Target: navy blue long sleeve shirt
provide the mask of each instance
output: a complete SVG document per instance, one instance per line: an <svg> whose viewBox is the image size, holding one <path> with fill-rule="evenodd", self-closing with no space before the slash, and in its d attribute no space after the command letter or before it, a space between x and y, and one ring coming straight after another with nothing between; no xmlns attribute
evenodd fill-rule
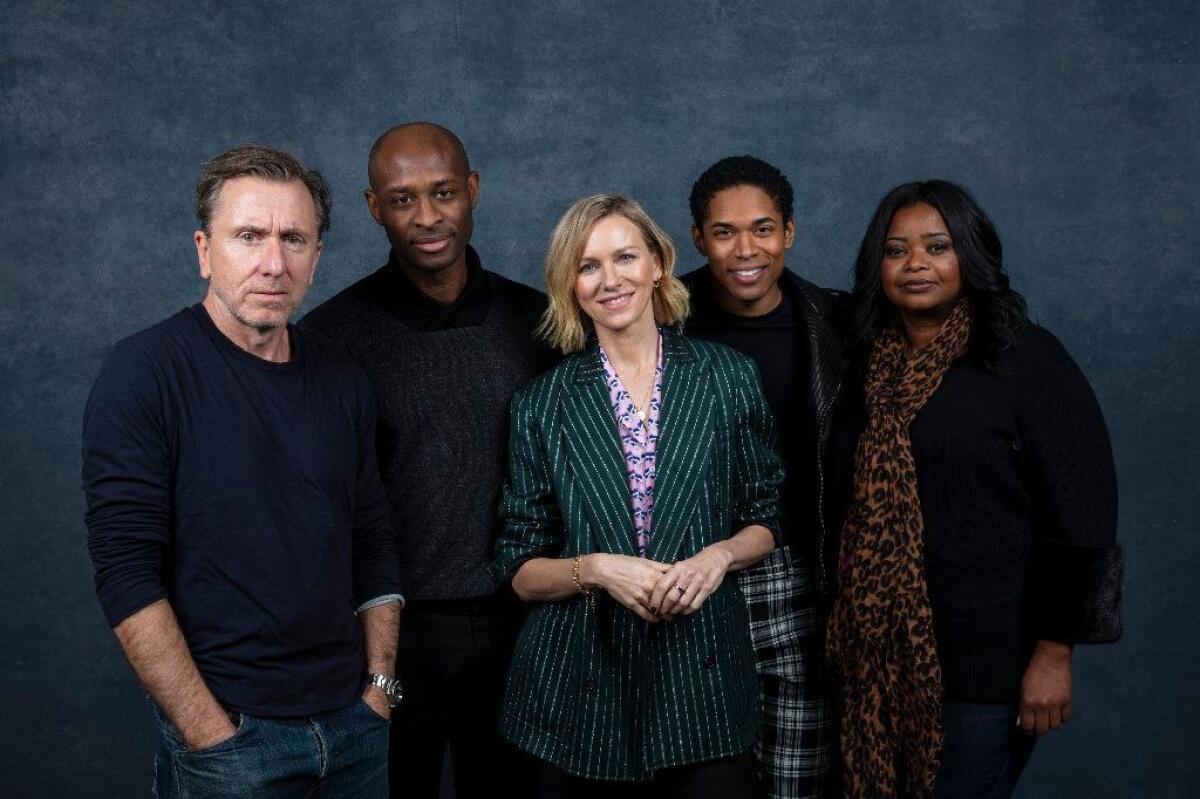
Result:
<svg viewBox="0 0 1200 799"><path fill-rule="evenodd" d="M293 357L287 364L264 361L239 348L220 333L200 304L118 343L109 355L89 397L83 425L83 477L89 545L100 602L111 626L157 600L168 598L202 676L218 700L229 709L265 716L296 716L336 709L356 700L364 666L362 633L354 611L373 599L400 593L395 539L376 466L374 404L365 375L338 347L289 325Z"/></svg>

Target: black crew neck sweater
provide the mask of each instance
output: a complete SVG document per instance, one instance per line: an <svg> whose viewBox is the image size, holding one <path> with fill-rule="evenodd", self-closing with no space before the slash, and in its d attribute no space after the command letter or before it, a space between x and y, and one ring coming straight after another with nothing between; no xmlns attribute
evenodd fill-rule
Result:
<svg viewBox="0 0 1200 799"><path fill-rule="evenodd" d="M787 467L781 491L781 512L780 525L784 542L793 545L801 544L800 538L811 535L810 524L803 511L815 493L815 471L812 466L812 446L808 436L808 391L811 358L806 339L803 311L786 290L782 292L781 302L775 309L758 316L742 316L725 311L716 300L708 267L703 267L701 272L688 276L692 289L692 312L686 323L686 335L724 344L753 359L761 375L763 393L777 425L781 451Z"/></svg>
<svg viewBox="0 0 1200 799"><path fill-rule="evenodd" d="M345 707L354 701L361 687L364 659L356 608L373 599L400 592L395 563L395 543L375 463L374 410L366 377L337 347L289 326L293 356L286 364L264 361L234 345L216 327L200 304L114 345L94 386L85 411L82 448L88 539L100 602L111 626L157 600L168 598L199 671L219 702L231 710L272 717L306 715Z"/></svg>

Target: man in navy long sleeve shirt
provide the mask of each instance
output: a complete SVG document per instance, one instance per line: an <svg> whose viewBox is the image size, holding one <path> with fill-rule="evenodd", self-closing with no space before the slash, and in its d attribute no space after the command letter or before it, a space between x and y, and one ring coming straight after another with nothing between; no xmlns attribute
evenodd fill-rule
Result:
<svg viewBox="0 0 1200 799"><path fill-rule="evenodd" d="M253 145L224 152L207 165L197 188L199 229L195 236L201 276L209 281L205 301L115 345L93 389L84 418L83 467L88 538L102 608L159 712L162 732L155 768L158 796L302 796L319 784L336 795L386 796L387 718L399 692L392 679L401 600L394 535L376 466L374 406L366 376L340 349L289 324L312 280L329 216L329 194L322 178L285 153Z"/></svg>

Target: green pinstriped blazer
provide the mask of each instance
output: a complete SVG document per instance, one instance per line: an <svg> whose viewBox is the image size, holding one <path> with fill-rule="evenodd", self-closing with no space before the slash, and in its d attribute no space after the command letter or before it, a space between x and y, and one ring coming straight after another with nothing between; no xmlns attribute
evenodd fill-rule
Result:
<svg viewBox="0 0 1200 799"><path fill-rule="evenodd" d="M759 726L758 686L744 602L734 578L730 575L697 612L670 623L647 624L600 591L594 607L582 596L533 605L517 643L500 720L500 729L513 743L571 774L596 779L641 781L658 769L739 754L748 750ZM776 529L782 465L775 451L775 432L754 362L729 348L664 332L663 400L656 456L656 494L648 557L667 564L682 559L752 523ZM515 396L511 412L510 473L501 506L505 529L497 543L494 569L509 580L523 562L534 557L571 558L591 551L635 555L631 501L620 441L596 344L567 359Z"/></svg>

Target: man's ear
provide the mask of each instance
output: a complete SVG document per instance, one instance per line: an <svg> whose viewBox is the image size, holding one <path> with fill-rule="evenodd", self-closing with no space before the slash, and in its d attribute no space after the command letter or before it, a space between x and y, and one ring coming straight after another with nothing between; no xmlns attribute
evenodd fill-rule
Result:
<svg viewBox="0 0 1200 799"><path fill-rule="evenodd" d="M796 228L795 225L794 218L789 218L785 225L785 249L790 249L794 244Z"/></svg>
<svg viewBox="0 0 1200 799"><path fill-rule="evenodd" d="M470 206L473 211L476 206L478 201L480 188L478 172L473 170L469 173L467 185L470 201Z"/></svg>
<svg viewBox="0 0 1200 799"><path fill-rule="evenodd" d="M376 196L371 188L366 188L363 193L370 214L377 224L383 225L381 213Z"/></svg>
<svg viewBox="0 0 1200 799"><path fill-rule="evenodd" d="M708 255L704 242L702 231L694 223L690 229L693 243L696 249L701 256L707 259Z"/></svg>
<svg viewBox="0 0 1200 799"><path fill-rule="evenodd" d="M312 285L320 258L323 251L323 239L318 238L316 246L316 251L313 262L308 281L308 287Z"/></svg>
<svg viewBox="0 0 1200 799"><path fill-rule="evenodd" d="M211 270L209 264L209 252L208 254L209 243L207 234L202 230L196 230L194 233L194 241L197 253L199 268L199 273L202 279L209 280L211 276Z"/></svg>

